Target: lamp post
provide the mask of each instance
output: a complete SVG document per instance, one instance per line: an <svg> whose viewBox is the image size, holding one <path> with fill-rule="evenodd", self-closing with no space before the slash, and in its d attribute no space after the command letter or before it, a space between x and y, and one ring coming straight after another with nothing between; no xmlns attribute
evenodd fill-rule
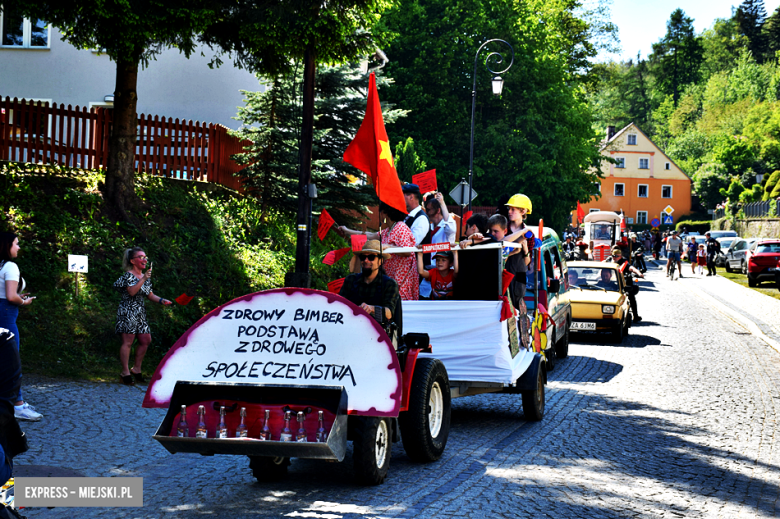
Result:
<svg viewBox="0 0 780 519"><path fill-rule="evenodd" d="M473 188L473 167L474 145L475 119L476 95L477 66L479 55L485 46L493 42L499 42L507 46L511 54L510 62L507 67L500 71L496 71L490 68L489 63L490 59L496 59L496 64L499 65L504 61L503 55L499 52L491 52L485 59L485 67L494 75L492 81L492 90L495 95L500 96L503 88L503 79L499 76L511 68L514 60L514 54L513 47L506 41L499 39L492 39L483 43L476 52L474 67L472 97L471 125L470 148L469 171L469 181L468 204L469 212L472 207L471 201Z"/></svg>

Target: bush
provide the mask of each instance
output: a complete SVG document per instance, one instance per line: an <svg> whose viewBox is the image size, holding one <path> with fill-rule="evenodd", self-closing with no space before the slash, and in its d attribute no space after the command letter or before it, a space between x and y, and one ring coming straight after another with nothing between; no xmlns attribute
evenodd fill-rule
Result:
<svg viewBox="0 0 780 519"><path fill-rule="evenodd" d="M762 199L764 202L774 197L780 196L780 193L774 194L774 192L779 185L780 187L780 170L776 170L769 176L764 187L764 193Z"/></svg>
<svg viewBox="0 0 780 519"><path fill-rule="evenodd" d="M682 220L676 224L675 229L680 233L685 226L689 233L695 232L699 234L704 234L706 231L710 230L713 222L712 220L694 221L696 220Z"/></svg>
<svg viewBox="0 0 780 519"><path fill-rule="evenodd" d="M115 378L119 371L117 359L119 340L114 334L115 318L119 296L111 286L121 274L121 259L124 248L140 245L154 262L154 292L170 300L187 291L197 297L188 305L167 307L146 303L153 338L144 367L149 373L178 338L207 312L237 297L260 290L283 286L285 273L294 267L295 221L291 217L276 213L263 224L257 202L218 185L141 175L136 178L136 189L144 208L133 216L135 225L110 219L97 185L105 179L103 173L50 166L0 164L0 229L19 233L21 249L18 262L29 289L38 299L22 311L18 322L23 339L22 356L25 372L104 379ZM320 264L326 251L347 245L331 232L323 245L315 236L312 242L313 287L325 289L327 281L346 275L346 259L333 268ZM79 298L75 296L76 274L67 272L67 254L77 254L89 256L89 273L81 274Z"/></svg>

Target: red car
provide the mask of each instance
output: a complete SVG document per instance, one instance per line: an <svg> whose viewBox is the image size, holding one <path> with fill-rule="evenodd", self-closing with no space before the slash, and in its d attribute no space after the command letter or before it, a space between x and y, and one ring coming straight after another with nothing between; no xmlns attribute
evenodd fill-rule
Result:
<svg viewBox="0 0 780 519"><path fill-rule="evenodd" d="M774 281L780 259L780 240L759 240L753 249L752 247L746 254L748 286L755 287L762 281Z"/></svg>

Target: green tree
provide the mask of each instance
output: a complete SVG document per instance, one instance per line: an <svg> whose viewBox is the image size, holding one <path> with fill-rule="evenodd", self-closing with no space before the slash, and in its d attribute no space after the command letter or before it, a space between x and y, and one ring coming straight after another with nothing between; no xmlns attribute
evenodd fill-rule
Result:
<svg viewBox="0 0 780 519"><path fill-rule="evenodd" d="M139 65L145 65L164 49L174 46L188 57L196 46L196 36L216 19L211 3L204 0L149 0L142 2L114 2L107 4L100 0L77 0L61 3L42 0L23 0L13 5L24 16L45 20L61 30L63 39L79 49L100 49L116 63L116 74L112 130L109 143L109 163L103 190L105 199L121 218L129 220L128 212L139 204L134 189L136 130L137 82Z"/></svg>
<svg viewBox="0 0 780 519"><path fill-rule="evenodd" d="M110 156L104 191L106 198L123 218L128 219L127 210L137 205L134 189L134 156L136 140L137 73L139 64L144 65L164 49L174 46L188 56L199 42L217 51L211 63L219 66L223 52L229 54L237 65L257 73L272 74L291 70L307 49L315 53L321 62L342 63L374 51L376 43L370 32L378 20L378 15L387 5L387 0L333 0L325 4L313 4L305 0L270 0L262 3L227 0L151 0L107 3L102 0L74 0L66 3L47 0L21 0L13 5L23 15L44 20L61 29L65 40L80 49L102 49L117 65L113 128L110 140Z"/></svg>
<svg viewBox="0 0 780 519"><path fill-rule="evenodd" d="M766 13L763 0L744 0L739 6L735 13L734 18L739 28L740 33L746 37L748 41L748 48L759 64L763 61L766 51L766 41L763 29L764 24L766 20Z"/></svg>
<svg viewBox="0 0 780 519"><path fill-rule="evenodd" d="M738 178L733 178L730 183L728 188L720 188L719 193L724 197L732 204L734 204L738 202L741 194L746 191L745 186L740 182Z"/></svg>
<svg viewBox="0 0 780 519"><path fill-rule="evenodd" d="M675 106L676 106L685 85L696 82L699 76L699 70L703 60L703 51L700 37L695 36L692 18L686 16L682 9L678 9L672 12L670 19L667 23L667 32L663 39L653 45L653 52L650 56L650 60L659 89L666 95L671 95Z"/></svg>
<svg viewBox="0 0 780 519"><path fill-rule="evenodd" d="M427 166L425 162L421 160L415 151L414 146L414 141L410 136L403 142L398 142L395 151L395 164L396 170L401 181L411 182L413 175L426 171Z"/></svg>
<svg viewBox="0 0 780 519"><path fill-rule="evenodd" d="M705 81L714 74L730 70L739 57L741 50L748 46L748 39L739 32L738 24L734 18L720 18L715 20L712 27L703 31L701 38L703 53L703 59L701 69L701 77Z"/></svg>
<svg viewBox="0 0 780 519"><path fill-rule="evenodd" d="M600 160L597 144L601 135L593 130L591 114L581 85L588 81L589 65L572 60L570 51L582 43L577 39L586 33L578 21L576 31L564 31L559 26L566 21L574 22L576 3L571 1L547 2L536 0L521 3L504 0L411 0L386 12L382 19L385 29L398 36L385 50L392 59L386 68L395 81L385 98L410 110L411 114L388 131L395 142L412 136L417 152L430 168L436 169L440 188L446 191L468 175L472 74L476 49L488 38L501 38L511 43L515 51L514 65L503 77L505 82L502 97L494 97L490 92L491 75L483 63L489 52L483 52L477 67L477 102L474 156L474 188L479 194L478 204L489 204L505 193L525 192L534 202L534 217L542 215L548 225L564 226L577 200L587 200L594 193L593 182L598 181ZM506 51L505 47L496 45L489 50ZM491 62L494 69L501 66Z"/></svg>
<svg viewBox="0 0 780 519"><path fill-rule="evenodd" d="M297 207L300 131L302 122L300 85L302 80L302 70L275 76L265 90L260 92L245 92L245 106L240 108L236 119L243 123L234 135L252 142L243 153L234 156L236 162L247 167L238 172L249 191L261 200L263 217L267 216L269 210L294 213ZM363 174L342 160L343 153L360 126L366 109L366 77L356 65L338 65L331 67L320 67L316 77L316 91L312 180L317 185L318 195L314 202L314 211L326 208L339 223L355 223L357 214L365 213L368 205L376 203L372 187L356 181ZM382 112L388 126L407 113L384 104ZM377 79L378 89L384 89L390 81L380 75Z"/></svg>
<svg viewBox="0 0 780 519"><path fill-rule="evenodd" d="M719 191L728 187L730 183L730 178L725 174L725 169L722 165L713 163L708 163L701 166L697 172L693 175L694 191L699 197L705 208L713 208L724 199Z"/></svg>
<svg viewBox="0 0 780 519"><path fill-rule="evenodd" d="M777 51L780 51L780 7L778 7L766 21L763 27L763 30L766 47L767 60L773 60Z"/></svg>
<svg viewBox="0 0 780 519"><path fill-rule="evenodd" d="M755 156L754 151L745 138L740 138L732 136L726 136L716 143L712 150L712 156L715 161L724 165L728 175L738 175L742 173L752 165L755 160Z"/></svg>

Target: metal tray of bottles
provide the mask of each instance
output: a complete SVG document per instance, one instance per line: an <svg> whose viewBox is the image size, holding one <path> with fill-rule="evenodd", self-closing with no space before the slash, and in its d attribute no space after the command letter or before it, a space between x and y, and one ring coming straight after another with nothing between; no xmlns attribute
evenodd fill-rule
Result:
<svg viewBox="0 0 780 519"><path fill-rule="evenodd" d="M171 453L184 452L208 455L221 454L318 459L343 460L346 451L347 433L347 393L343 386L262 385L239 383L178 381L175 386L168 411L153 438L158 441ZM310 433L306 443L277 441L283 421L280 417L280 411L286 408L296 411L308 409L312 411L307 419ZM205 405L208 438L194 438L194 431L197 427L196 411L198 405ZM229 437L225 439L214 438L221 404L230 409L226 419ZM240 407L247 407L248 438L234 438ZM273 439L266 442L257 439L264 423L264 409L272 410L274 417L270 424ZM317 413L321 409L327 418L325 422L328 433L326 442L320 443L313 441L318 424ZM189 437L176 437L181 405L187 406L187 420L189 428ZM294 437L298 426L294 420L289 424Z"/></svg>

